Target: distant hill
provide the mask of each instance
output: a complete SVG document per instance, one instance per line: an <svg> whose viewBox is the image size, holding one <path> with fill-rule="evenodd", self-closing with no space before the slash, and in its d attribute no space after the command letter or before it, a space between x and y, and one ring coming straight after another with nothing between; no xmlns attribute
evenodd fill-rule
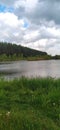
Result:
<svg viewBox="0 0 60 130"><path fill-rule="evenodd" d="M4 42L6 43L0 42L0 55L5 54L8 56L10 56L14 55L19 56L20 55L24 57L37 56L43 56L48 54L45 52L40 51L32 49L25 47L24 47L20 45L8 43Z"/></svg>

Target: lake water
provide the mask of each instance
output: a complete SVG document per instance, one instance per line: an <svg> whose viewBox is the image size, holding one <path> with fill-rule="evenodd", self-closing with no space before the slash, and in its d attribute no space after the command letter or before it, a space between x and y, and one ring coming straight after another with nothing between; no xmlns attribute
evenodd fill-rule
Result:
<svg viewBox="0 0 60 130"><path fill-rule="evenodd" d="M44 60L42 61L20 61L10 62L4 63L0 63L0 77L5 77L3 78L9 79L18 78L23 76L30 77L47 77L60 78L60 60Z"/></svg>

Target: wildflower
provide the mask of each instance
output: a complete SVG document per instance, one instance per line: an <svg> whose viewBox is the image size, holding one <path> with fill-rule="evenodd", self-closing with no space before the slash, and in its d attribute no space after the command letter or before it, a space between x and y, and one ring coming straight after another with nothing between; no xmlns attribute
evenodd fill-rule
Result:
<svg viewBox="0 0 60 130"><path fill-rule="evenodd" d="M10 112L9 110L6 114L6 116L8 116L9 118L10 114Z"/></svg>
<svg viewBox="0 0 60 130"><path fill-rule="evenodd" d="M53 102L53 106L55 106L55 102Z"/></svg>

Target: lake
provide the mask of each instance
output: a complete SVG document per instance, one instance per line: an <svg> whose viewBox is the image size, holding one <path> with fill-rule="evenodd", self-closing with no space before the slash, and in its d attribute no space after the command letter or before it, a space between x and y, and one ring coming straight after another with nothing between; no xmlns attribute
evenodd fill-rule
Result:
<svg viewBox="0 0 60 130"><path fill-rule="evenodd" d="M44 60L40 61L20 61L10 62L0 63L0 77L5 77L3 78L9 79L18 78L23 76L28 77L47 77L60 78L60 60Z"/></svg>

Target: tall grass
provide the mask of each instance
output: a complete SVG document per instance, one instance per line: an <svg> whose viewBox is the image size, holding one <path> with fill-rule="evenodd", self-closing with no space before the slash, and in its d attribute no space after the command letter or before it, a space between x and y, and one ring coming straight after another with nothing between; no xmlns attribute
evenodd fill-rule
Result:
<svg viewBox="0 0 60 130"><path fill-rule="evenodd" d="M34 78L30 79L26 78L21 78L19 79L15 79L11 81L7 81L2 79L0 79L0 130L60 130L60 79L44 78L43 79L39 78Z"/></svg>

